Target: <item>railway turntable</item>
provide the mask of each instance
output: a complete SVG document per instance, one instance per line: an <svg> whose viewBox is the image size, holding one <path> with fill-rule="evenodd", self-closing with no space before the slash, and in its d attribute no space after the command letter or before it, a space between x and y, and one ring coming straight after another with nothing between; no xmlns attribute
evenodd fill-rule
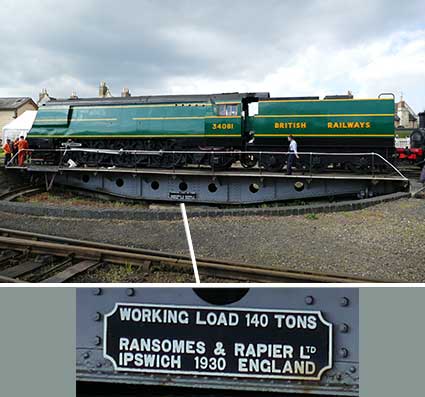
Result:
<svg viewBox="0 0 425 397"><path fill-rule="evenodd" d="M318 172L307 162L292 175L264 170L259 167L248 169L241 167L233 167L227 170L219 170L203 167L165 169L161 168L77 167L29 164L24 167L8 167L8 169L20 169L26 171L29 175L43 177L48 191L55 184L131 199L153 201L184 202L222 204L251 204L278 201L343 196L355 196L365 198L409 190L409 180L391 164L375 153L369 153L372 162L384 161L390 173L377 172L373 169L360 173L347 172L336 168ZM306 157L312 159L320 157L332 158L332 154L306 153ZM159 152L145 154L149 156L158 156ZM267 151L259 155L270 155ZM345 154L347 158L353 154Z"/></svg>

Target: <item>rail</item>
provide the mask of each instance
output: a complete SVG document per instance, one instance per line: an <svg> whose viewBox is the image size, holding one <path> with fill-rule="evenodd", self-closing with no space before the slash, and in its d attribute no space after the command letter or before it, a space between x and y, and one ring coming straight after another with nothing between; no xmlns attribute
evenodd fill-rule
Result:
<svg viewBox="0 0 425 397"><path fill-rule="evenodd" d="M171 155L174 163L176 155L219 155L234 156L236 160L240 160L245 156L257 156L258 164L267 156L274 156L282 160L289 155L294 153L279 151L216 151L212 150L182 151L169 151L123 150L81 148L69 147L71 148L51 149L22 149L11 158L6 167L14 166L17 156L23 151L30 153L63 153L59 165L59 169L64 169L71 168L62 165L63 159L68 152L78 152L100 154L116 156L128 155L149 156L162 156ZM325 158L324 164L341 163L341 158L347 158L347 164L350 158L357 158L370 159L364 163L363 173L375 176L376 172L376 167L380 163L393 172L394 172L404 180L408 180L399 169L379 153L371 152L352 152L348 153L342 152L297 152L300 157L300 162L294 166L302 170L303 175L313 175L313 172L318 168ZM255 168L261 176L263 169L260 165ZM105 167L98 165L89 169L100 169ZM138 169L137 164L134 164L134 170ZM325 157L334 157L327 161ZM214 170L214 164L210 167ZM172 169L177 168L173 165Z"/></svg>
<svg viewBox="0 0 425 397"><path fill-rule="evenodd" d="M132 264L145 267L152 263L159 263L170 268L176 268L190 272L192 268L192 263L189 256L181 254L127 247L110 244L79 240L36 233L0 228L0 247L10 250L14 249L37 254L48 254L66 258L71 257L80 261L106 262L121 265ZM322 283L329 282L333 283L390 282L388 280L360 277L353 275L284 269L261 267L254 265L212 258L203 258L197 257L198 270L202 275L231 280L263 283L264 282L309 282ZM0 269L0 283L2 274Z"/></svg>

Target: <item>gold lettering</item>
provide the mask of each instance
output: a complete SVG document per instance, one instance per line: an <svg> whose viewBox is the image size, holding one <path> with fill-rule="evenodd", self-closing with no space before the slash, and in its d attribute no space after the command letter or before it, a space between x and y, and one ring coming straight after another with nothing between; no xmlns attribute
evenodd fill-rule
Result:
<svg viewBox="0 0 425 397"><path fill-rule="evenodd" d="M330 129L350 129L371 128L371 122L367 121L368 122L360 121L351 121L347 122L327 122L327 128ZM306 124L305 123L301 123L301 128L306 128Z"/></svg>
<svg viewBox="0 0 425 397"><path fill-rule="evenodd" d="M307 123L305 122L274 122L274 128L277 129L303 129L307 128ZM234 128L233 123L231 127L232 129ZM329 122L328 125L330 124ZM333 127L328 127L331 128Z"/></svg>

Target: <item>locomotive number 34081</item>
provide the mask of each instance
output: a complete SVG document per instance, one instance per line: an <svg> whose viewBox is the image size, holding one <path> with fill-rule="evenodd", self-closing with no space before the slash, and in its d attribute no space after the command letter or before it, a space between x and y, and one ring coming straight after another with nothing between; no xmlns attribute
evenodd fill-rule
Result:
<svg viewBox="0 0 425 397"><path fill-rule="evenodd" d="M229 129L234 129L234 124L232 123L214 123L212 124L212 128L213 130L220 129L224 129L222 130Z"/></svg>

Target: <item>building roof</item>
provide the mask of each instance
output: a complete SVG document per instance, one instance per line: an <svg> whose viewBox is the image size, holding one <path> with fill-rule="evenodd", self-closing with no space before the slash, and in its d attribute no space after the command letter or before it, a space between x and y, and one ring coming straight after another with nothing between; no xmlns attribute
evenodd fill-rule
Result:
<svg viewBox="0 0 425 397"><path fill-rule="evenodd" d="M239 101L244 98L251 97L256 97L262 99L266 99L270 97L269 92L249 93L241 93L236 92L232 93L225 93L202 95L169 95L147 96L114 97L100 98L99 97L93 98L58 99L53 100L53 98L42 106L74 105L78 106L103 105L128 104L156 104L165 103L186 102L188 103L193 102L224 101L222 100L233 101Z"/></svg>
<svg viewBox="0 0 425 397"><path fill-rule="evenodd" d="M0 98L0 110L13 110L18 109L25 104L29 102L32 102L36 109L37 107L33 100L29 97L6 97L4 98Z"/></svg>

